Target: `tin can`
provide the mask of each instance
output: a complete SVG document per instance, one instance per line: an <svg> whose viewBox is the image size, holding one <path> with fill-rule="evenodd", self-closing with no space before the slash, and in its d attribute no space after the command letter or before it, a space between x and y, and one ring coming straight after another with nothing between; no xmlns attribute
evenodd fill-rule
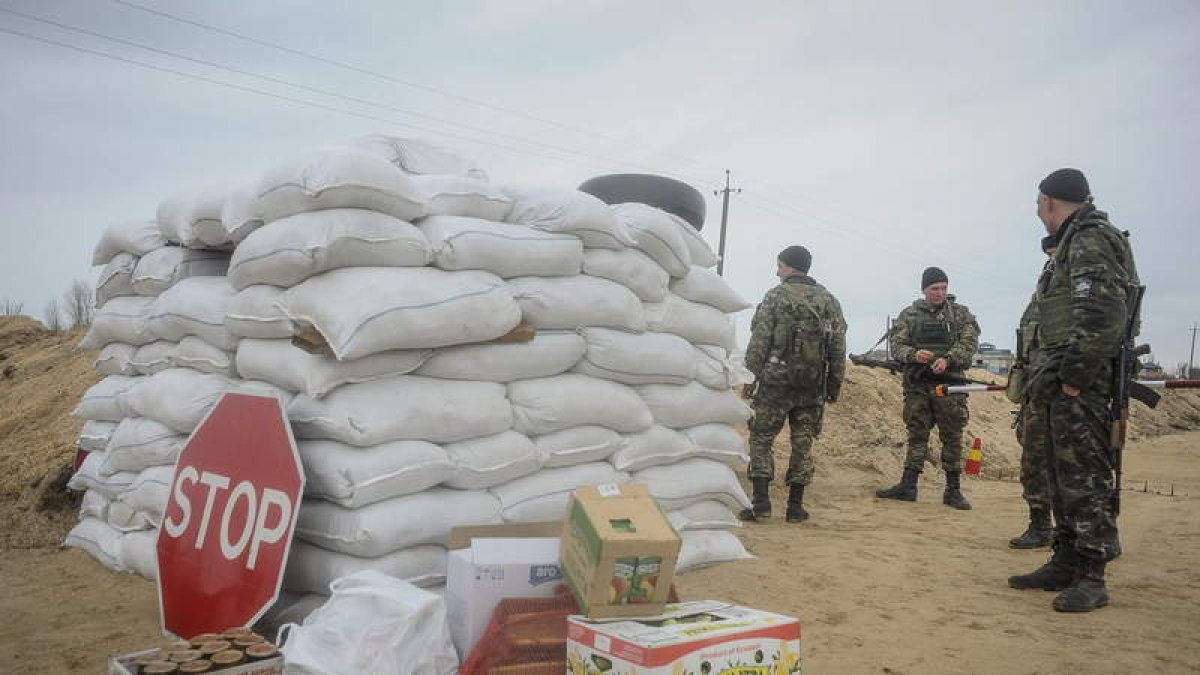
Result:
<svg viewBox="0 0 1200 675"><path fill-rule="evenodd" d="M638 559L634 557L627 557L614 560L614 569L607 595L608 605L626 605L629 591L635 574Z"/></svg>

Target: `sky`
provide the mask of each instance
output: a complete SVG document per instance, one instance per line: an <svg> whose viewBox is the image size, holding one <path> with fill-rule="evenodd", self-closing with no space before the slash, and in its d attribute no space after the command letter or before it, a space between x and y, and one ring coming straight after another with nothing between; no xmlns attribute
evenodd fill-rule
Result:
<svg viewBox="0 0 1200 675"><path fill-rule="evenodd" d="M705 193L709 213L701 234L717 249L725 170L738 192L730 196L724 274L732 287L753 303L775 283L775 255L789 244L803 244L813 252L812 275L839 298L847 316L850 351L863 352L881 336L887 319L919 296L921 271L932 264L947 270L951 291L978 316L983 341L1011 349L1015 327L1042 264L1035 204L1038 182L1056 167L1078 167L1088 175L1097 204L1130 238L1146 286L1142 338L1168 370L1187 362L1200 312L1194 265L1200 253L1200 123L1200 1L1053 0L764 2L545 0L332 3L135 0L0 0L0 301L16 301L36 317L77 278L95 281L90 252L106 226L118 220L153 217L158 202L172 193L230 180L253 180L265 169L312 148L372 133L415 137L453 148L486 168L493 182L571 187L607 173L653 173L681 179ZM744 344L751 314L735 317Z"/></svg>

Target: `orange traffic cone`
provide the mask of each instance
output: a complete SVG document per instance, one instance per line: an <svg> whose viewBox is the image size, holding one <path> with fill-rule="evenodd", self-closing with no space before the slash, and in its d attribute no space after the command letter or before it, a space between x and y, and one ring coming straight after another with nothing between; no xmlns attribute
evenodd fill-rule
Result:
<svg viewBox="0 0 1200 675"><path fill-rule="evenodd" d="M964 473L970 475L980 475L982 460L982 440L978 437L974 437L973 441L966 460L964 468Z"/></svg>

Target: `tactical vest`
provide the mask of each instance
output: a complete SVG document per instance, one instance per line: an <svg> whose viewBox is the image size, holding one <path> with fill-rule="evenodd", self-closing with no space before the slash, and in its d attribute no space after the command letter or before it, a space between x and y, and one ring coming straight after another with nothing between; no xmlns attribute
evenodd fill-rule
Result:
<svg viewBox="0 0 1200 675"><path fill-rule="evenodd" d="M952 304L948 299L944 306L932 314L922 311L916 314L916 323L911 333L915 349L920 350L928 350L942 357L953 346L956 333L954 322L955 312Z"/></svg>
<svg viewBox="0 0 1200 675"><path fill-rule="evenodd" d="M1106 270L1109 274L1114 274L1122 285L1129 287L1136 286L1136 271L1132 269L1132 252L1124 236L1109 223L1092 221L1075 222L1056 250L1055 256L1039 281L1037 308L1040 321L1038 339L1040 349L1055 349L1067 346L1071 337L1072 319L1072 284L1071 273L1066 264L1074 237L1083 228L1098 228L1131 269Z"/></svg>

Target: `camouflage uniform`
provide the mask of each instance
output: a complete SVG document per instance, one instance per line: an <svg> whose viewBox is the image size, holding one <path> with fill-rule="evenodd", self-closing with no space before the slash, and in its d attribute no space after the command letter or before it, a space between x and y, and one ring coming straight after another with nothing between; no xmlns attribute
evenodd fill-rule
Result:
<svg viewBox="0 0 1200 675"><path fill-rule="evenodd" d="M1040 319L1039 342L1044 354L1039 368L1035 369L1026 393L1037 433L1048 439L1049 470L1057 540L1086 560L1106 562L1120 555L1121 550L1113 504L1115 486L1113 454L1110 441L1111 423L1108 407L1112 393L1114 359L1118 354L1130 306L1130 289L1139 283L1132 253L1126 237L1108 222L1107 215L1087 203L1058 228L1058 249L1039 279L1036 302ZM1063 383L1081 391L1076 398L1062 392Z"/></svg>
<svg viewBox="0 0 1200 675"><path fill-rule="evenodd" d="M785 481L789 485L808 485L815 471L810 448L820 432L825 401L837 399L844 378L846 349L845 336L846 325L839 302L823 287L807 276L791 276L767 293L753 317L751 337L745 356L745 365L756 377L758 384L753 404L755 416L749 421L751 459L748 473L750 478L774 478L773 441L786 420L790 425L791 455ZM801 343L795 347L815 348L823 344L824 358L820 361L802 361L796 368L790 365L789 356L797 353L792 341Z"/></svg>
<svg viewBox="0 0 1200 675"><path fill-rule="evenodd" d="M946 302L938 307L921 298L902 310L895 322L892 337L892 356L901 363L915 363L916 352L923 349L933 352L936 358L947 358L947 373L960 374L970 366L978 345L979 328L975 318L966 306L956 303L950 295ZM928 368L908 370L904 379L904 401L903 416L908 432L905 468L921 472L927 456L930 431L937 425L942 447L941 460L943 471L961 472L963 464L963 431L969 417L966 394L956 394L940 397L934 396L931 384L920 377Z"/></svg>
<svg viewBox="0 0 1200 675"><path fill-rule="evenodd" d="M1022 448L1020 477L1024 498L1032 512L1036 511L1047 514L1051 512L1051 489L1049 479L1049 440L1046 435L1047 426L1042 409L1030 406L1027 398L1023 397L1015 429L1017 439ZM1038 347L1038 315L1035 295L1021 317L1020 324L1023 340L1022 353L1017 354L1018 361L1028 374L1040 366L1040 351Z"/></svg>

